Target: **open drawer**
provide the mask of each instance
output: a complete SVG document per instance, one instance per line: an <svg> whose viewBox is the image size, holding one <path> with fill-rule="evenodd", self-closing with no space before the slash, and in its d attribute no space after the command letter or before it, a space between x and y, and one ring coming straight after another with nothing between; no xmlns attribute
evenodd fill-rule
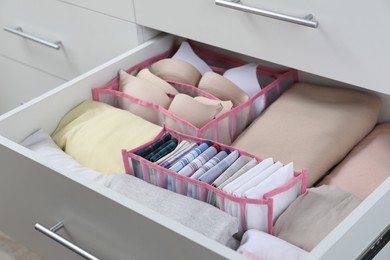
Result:
<svg viewBox="0 0 390 260"><path fill-rule="evenodd" d="M181 39L168 35L163 35L133 49L81 76L64 84L9 112L0 117L0 159L1 171L0 194L0 229L47 259L80 259L77 255L34 230L34 225L38 223L49 228L62 221L65 226L59 233L70 241L101 259L244 259L238 253L147 208L104 187L100 186L57 165L23 147L18 144L23 138L40 128L52 133L63 115L85 99L91 99L91 89L113 78L120 69L133 66L146 59L168 50ZM308 259L352 259L357 257L377 238L390 222L390 212L387 207L390 203L390 179L388 179L360 205L310 253Z"/></svg>

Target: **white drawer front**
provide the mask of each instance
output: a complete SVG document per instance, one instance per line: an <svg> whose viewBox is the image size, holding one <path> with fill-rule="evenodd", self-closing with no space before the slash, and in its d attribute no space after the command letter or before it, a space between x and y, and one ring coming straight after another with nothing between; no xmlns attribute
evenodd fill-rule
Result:
<svg viewBox="0 0 390 260"><path fill-rule="evenodd" d="M0 55L0 67L1 71L0 84L0 114L4 113L16 107L25 102L30 100L43 93L65 82L63 80L15 61L4 57Z"/></svg>
<svg viewBox="0 0 390 260"><path fill-rule="evenodd" d="M88 182L76 176L72 177L71 173L53 165L16 144L29 134L39 128L52 132L63 115L80 102L91 97L91 88L105 83L115 76L119 69L129 67L169 49L178 40L170 35L152 40L61 86L43 95L0 118L0 163L5 171L0 188L0 205L1 209L0 228L44 256L47 239L30 230L35 221L50 227L60 220L65 220L69 236L82 247L105 259L146 259L240 259L240 255L233 251L192 231L113 192ZM390 179L380 187L310 253L308 259L352 259L362 252L387 225L390 221L390 213L385 206L390 204ZM13 215L17 215L17 221L13 221ZM359 237L358 242L351 239ZM45 116L37 117L42 112Z"/></svg>
<svg viewBox="0 0 390 260"><path fill-rule="evenodd" d="M374 3L361 1L357 2L352 0L342 1L316 1L298 0L293 2L285 0L242 0L246 5L300 17L312 14L319 23L319 27L315 29L215 5L215 0L170 0L164 1L142 0L134 0L137 23L167 32L207 43L276 63L336 80L389 94L390 75L387 71L390 66L390 38L388 34L383 32L383 28L390 23L388 1L381 0Z"/></svg>
<svg viewBox="0 0 390 260"><path fill-rule="evenodd" d="M135 21L133 4L133 0L116 0L106 1L84 0L58 0L60 1L69 3L102 13L122 19L133 22Z"/></svg>
<svg viewBox="0 0 390 260"><path fill-rule="evenodd" d="M110 59L139 44L137 26L132 23L58 1L47 0L29 1L13 0L0 1L0 23L1 27L0 36L0 53L11 58L45 71L62 78L68 80ZM61 40L60 50L54 49L3 30L4 26L14 29L20 26L24 33L54 43Z"/></svg>

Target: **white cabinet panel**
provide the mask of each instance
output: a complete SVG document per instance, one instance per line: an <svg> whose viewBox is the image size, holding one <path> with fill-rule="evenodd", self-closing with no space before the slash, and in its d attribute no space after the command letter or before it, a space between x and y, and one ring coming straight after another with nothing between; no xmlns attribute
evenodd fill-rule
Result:
<svg viewBox="0 0 390 260"><path fill-rule="evenodd" d="M388 1L382 0L372 2L347 0L343 1L320 1L298 0L294 1L280 0L246 0L240 1L246 5L300 17L312 14L319 23L319 27L315 29L270 18L222 7L216 5L214 0L168 0L164 1L142 0L134 0L137 23L177 35L203 42L276 63L335 80L385 93L390 95L390 75L387 70L390 66L390 36L386 31L390 24L390 5Z"/></svg>
<svg viewBox="0 0 390 260"><path fill-rule="evenodd" d="M135 21L133 4L133 0L113 0L107 1L85 0L58 0L60 1L69 3L92 10L116 17L122 19L133 22Z"/></svg>
<svg viewBox="0 0 390 260"><path fill-rule="evenodd" d="M0 114L4 113L20 105L25 102L30 100L43 93L65 82L65 80L56 77L22 64L13 60L7 58L0 55L0 69L1 73L0 82Z"/></svg>
<svg viewBox="0 0 390 260"><path fill-rule="evenodd" d="M143 39L138 39L137 25L132 23L62 2L50 0L27 1L23 0L6 0L0 2L0 24L2 28L0 32L0 53L6 56L68 80L108 60L141 43ZM56 50L33 41L24 38L3 30L3 26L14 28L21 27L24 33L51 42L61 41L60 49Z"/></svg>

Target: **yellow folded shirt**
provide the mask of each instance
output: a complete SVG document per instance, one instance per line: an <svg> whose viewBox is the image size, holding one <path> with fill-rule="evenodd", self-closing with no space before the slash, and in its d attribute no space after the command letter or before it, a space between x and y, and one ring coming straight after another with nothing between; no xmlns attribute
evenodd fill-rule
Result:
<svg viewBox="0 0 390 260"><path fill-rule="evenodd" d="M82 103L71 110L62 118L52 136L57 145L81 164L92 169L105 174L120 173L124 173L124 169L121 152L122 149L133 149L151 140L160 132L162 128L128 112L111 106L104 103L87 100Z"/></svg>

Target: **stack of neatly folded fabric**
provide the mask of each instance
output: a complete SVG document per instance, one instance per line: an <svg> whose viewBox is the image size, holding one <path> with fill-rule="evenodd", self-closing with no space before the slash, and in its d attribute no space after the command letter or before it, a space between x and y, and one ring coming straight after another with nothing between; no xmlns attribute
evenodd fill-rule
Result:
<svg viewBox="0 0 390 260"><path fill-rule="evenodd" d="M308 186L311 186L330 170L334 166L343 159L346 154L362 139L370 132L375 125L379 111L380 105L379 99L375 96L365 92L353 90L318 86L302 83L297 83L284 93L254 122L240 135L232 145L261 157L271 156L276 160L286 163L293 161L296 170L308 169L309 173Z"/></svg>
<svg viewBox="0 0 390 260"><path fill-rule="evenodd" d="M390 123L384 123L376 126L373 131L358 144L348 155L320 184L334 185L345 191L349 192L362 199L364 199L381 184L384 180L390 176Z"/></svg>

